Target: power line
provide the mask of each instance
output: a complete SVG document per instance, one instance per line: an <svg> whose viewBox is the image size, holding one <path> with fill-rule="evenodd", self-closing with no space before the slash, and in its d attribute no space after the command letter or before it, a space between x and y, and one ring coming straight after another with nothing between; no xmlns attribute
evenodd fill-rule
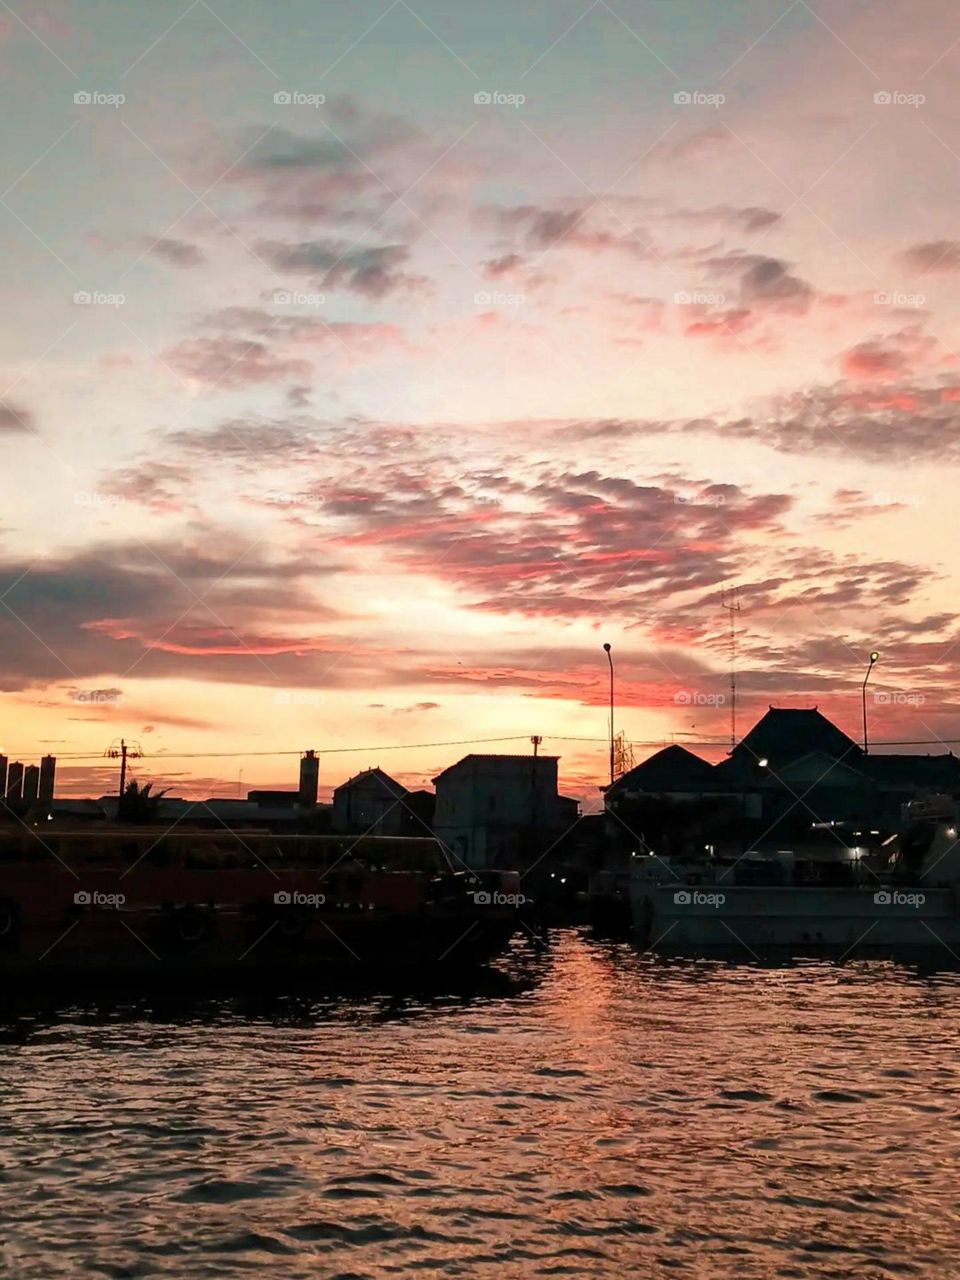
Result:
<svg viewBox="0 0 960 1280"><path fill-rule="evenodd" d="M529 741L528 735L514 735L502 737L423 743L386 745L380 744L356 747L341 747L315 750L316 755L329 755L347 753L426 749L450 746L477 745L516 741ZM143 752L143 757L157 761L171 759L202 759L301 756L302 750L289 750L214 752L173 752L163 751L151 756ZM57 753L57 761L103 759L103 752L97 753ZM11 749L5 753L11 756L31 757L31 751L15 751Z"/></svg>
<svg viewBox="0 0 960 1280"><path fill-rule="evenodd" d="M503 737L385 745L380 744L352 747L339 747L315 750L317 755L335 755L351 753L369 753L433 749L447 747L530 741L529 735L512 735ZM208 759L271 758L301 756L302 750L285 750L261 751L201 752L159 752L154 755L144 753L143 759L156 763L168 760ZM877 747L914 746L949 746L960 745L960 739L936 739L875 740L872 745ZM608 739L588 736L543 734L543 741L564 742L578 742L609 745ZM704 749L719 749L727 746L724 739L684 739L682 745ZM57 761L78 760L103 760L103 752L90 753L57 753ZM663 737L653 740L631 740L630 745L635 748L660 748L671 744ZM31 758L35 751L15 751L10 749L5 753L12 757Z"/></svg>

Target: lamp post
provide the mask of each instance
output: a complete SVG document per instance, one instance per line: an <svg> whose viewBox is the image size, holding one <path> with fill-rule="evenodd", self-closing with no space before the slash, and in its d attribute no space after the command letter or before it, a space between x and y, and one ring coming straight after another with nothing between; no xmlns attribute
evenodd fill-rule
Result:
<svg viewBox="0 0 960 1280"><path fill-rule="evenodd" d="M872 651L869 656L869 662L862 685L862 705L863 727L863 747L865 756L869 753L868 736L867 708L866 697L866 689L873 667L878 660L880 655L877 651Z"/></svg>
<svg viewBox="0 0 960 1280"><path fill-rule="evenodd" d="M610 738L609 751L609 764L610 784L614 784L615 778L614 716L614 670L610 643L604 643L603 648L607 655L609 666L609 734Z"/></svg>

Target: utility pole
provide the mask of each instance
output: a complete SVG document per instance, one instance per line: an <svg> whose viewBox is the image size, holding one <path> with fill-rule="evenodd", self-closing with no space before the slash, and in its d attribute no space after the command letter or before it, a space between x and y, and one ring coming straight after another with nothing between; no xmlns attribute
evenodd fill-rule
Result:
<svg viewBox="0 0 960 1280"><path fill-rule="evenodd" d="M615 753L614 730L614 670L611 647L610 643L604 643L603 648L607 655L609 666L609 763L610 785L612 786L615 780Z"/></svg>
<svg viewBox="0 0 960 1280"><path fill-rule="evenodd" d="M104 754L108 758L121 760L118 797L122 798L125 790L126 783L127 763L128 759L142 758L143 752L139 743L133 743L129 745L122 738L114 741Z"/></svg>
<svg viewBox="0 0 960 1280"><path fill-rule="evenodd" d="M729 642L730 672L729 677L731 712L730 746L731 752L737 745L736 720L737 680L736 672L737 654L737 641L736 618L740 611L739 587L735 586L731 589L723 588L721 592L721 606L729 615Z"/></svg>
<svg viewBox="0 0 960 1280"><path fill-rule="evenodd" d="M539 857L539 832L537 799L538 789L537 764L539 747L543 740L541 735L534 735L530 738L533 748L531 779L531 835L532 853L535 859Z"/></svg>

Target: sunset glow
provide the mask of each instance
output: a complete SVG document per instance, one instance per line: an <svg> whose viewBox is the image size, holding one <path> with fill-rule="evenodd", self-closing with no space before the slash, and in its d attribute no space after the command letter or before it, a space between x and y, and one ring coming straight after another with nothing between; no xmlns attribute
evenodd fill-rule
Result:
<svg viewBox="0 0 960 1280"><path fill-rule="evenodd" d="M882 653L870 687L873 740L960 740L956 519L950 476L960 457L959 43L960 16L945 0L637 5L373 5L156 4L40 7L27 23L2 16L5 274L11 303L0 371L0 676L3 750L12 760L56 754L63 794L98 795L116 783L104 750L122 733L143 746L133 774L190 797L294 783L297 751L320 750L323 794L356 769L379 764L413 787L470 749L435 744L544 736L567 792L597 801L606 766L608 641L618 664L618 728L639 745L688 740L719 760L729 737L729 641L722 589L739 586L739 714L748 725L770 705L815 706L857 737L862 674L871 649Z"/></svg>

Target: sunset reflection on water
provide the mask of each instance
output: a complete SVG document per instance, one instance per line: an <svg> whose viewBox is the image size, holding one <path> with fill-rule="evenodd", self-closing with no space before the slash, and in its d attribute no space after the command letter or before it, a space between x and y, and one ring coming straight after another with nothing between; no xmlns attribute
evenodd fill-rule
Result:
<svg viewBox="0 0 960 1280"><path fill-rule="evenodd" d="M10 1274L28 1277L106 1275L397 1275L544 1276L874 1277L910 1274L948 1275L960 1241L956 1197L960 977L951 972L927 976L887 964L804 964L783 968L658 961L564 930L542 956L519 953L506 965L510 979L469 992L317 998L298 993L270 999L203 997L172 1008L144 998L126 1006L43 1008L11 1019L0 1052L0 1085L7 1100L0 1131L0 1194L6 1227L0 1254Z"/></svg>

